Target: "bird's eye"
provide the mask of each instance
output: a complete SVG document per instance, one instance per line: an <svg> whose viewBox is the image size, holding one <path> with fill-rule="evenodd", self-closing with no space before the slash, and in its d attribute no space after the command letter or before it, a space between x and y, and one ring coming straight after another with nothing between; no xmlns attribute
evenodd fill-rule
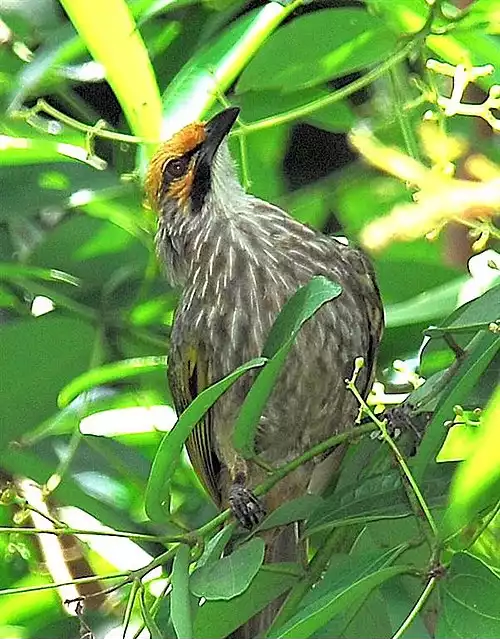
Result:
<svg viewBox="0 0 500 639"><path fill-rule="evenodd" d="M185 157L178 157L180 158L175 158L168 161L165 166L165 170L172 179L180 178L184 175L188 167L189 163L189 159Z"/></svg>

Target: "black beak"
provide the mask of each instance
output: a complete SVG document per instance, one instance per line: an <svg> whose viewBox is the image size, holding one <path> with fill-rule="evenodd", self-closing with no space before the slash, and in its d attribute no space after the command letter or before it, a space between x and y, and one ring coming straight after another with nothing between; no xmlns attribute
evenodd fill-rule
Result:
<svg viewBox="0 0 500 639"><path fill-rule="evenodd" d="M210 165L214 156L221 143L228 134L235 122L241 110L237 107L232 107L218 113L209 121L205 124L206 138L202 146L204 159Z"/></svg>
<svg viewBox="0 0 500 639"><path fill-rule="evenodd" d="M220 145L231 129L239 114L240 108L232 107L218 113L209 121L205 125L206 139L202 142L200 150L196 158L194 173L194 179L191 190L191 204L193 212L201 211L203 204L211 186L211 176L213 159Z"/></svg>

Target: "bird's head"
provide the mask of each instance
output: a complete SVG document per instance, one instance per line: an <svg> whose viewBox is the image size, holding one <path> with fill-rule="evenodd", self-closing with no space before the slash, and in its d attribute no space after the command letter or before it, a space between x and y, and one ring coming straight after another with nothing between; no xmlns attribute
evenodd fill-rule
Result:
<svg viewBox="0 0 500 639"><path fill-rule="evenodd" d="M146 193L150 206L161 215L167 215L175 217L195 215L200 212L219 184L223 184L235 176L234 169L228 154L225 140L239 113L239 108L232 107L220 112L207 122L202 123L198 122L188 125L175 134L172 138L161 145L151 160L145 182ZM235 186L227 183L228 188Z"/></svg>

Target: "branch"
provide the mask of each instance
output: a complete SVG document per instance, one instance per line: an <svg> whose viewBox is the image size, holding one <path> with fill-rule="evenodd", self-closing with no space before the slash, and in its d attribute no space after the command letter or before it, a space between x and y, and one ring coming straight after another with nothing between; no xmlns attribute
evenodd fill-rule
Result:
<svg viewBox="0 0 500 639"><path fill-rule="evenodd" d="M407 492L410 503L413 507L416 499L418 505L425 517L432 533L431 545L437 538L438 534L438 530L428 506L405 460L394 441L387 432L386 422L379 419L374 413L360 394L355 384L357 376L364 365L363 358L357 358L353 375L350 379L346 380L347 388L353 393L362 409L370 418L380 431L382 438L390 447L403 473L403 475L412 490ZM414 514L418 515L418 512ZM417 515L417 521L419 520Z"/></svg>

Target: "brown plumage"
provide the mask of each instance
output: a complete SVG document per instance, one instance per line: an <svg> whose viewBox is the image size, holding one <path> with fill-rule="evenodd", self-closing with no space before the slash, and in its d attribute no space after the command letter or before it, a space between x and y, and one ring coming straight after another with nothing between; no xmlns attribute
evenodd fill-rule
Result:
<svg viewBox="0 0 500 639"><path fill-rule="evenodd" d="M182 294L172 330L169 365L169 381L177 410L182 411L202 389L227 375L239 365L260 354L268 332L285 301L314 275L322 275L342 285L342 295L322 308L301 330L262 416L257 438L259 456L270 465L281 465L331 435L353 426L358 410L355 398L346 390L344 380L351 375L356 356L364 357L366 364L358 378L359 389L366 396L372 382L375 359L383 324L382 308L372 268L362 252L303 225L278 208L243 192L227 147L226 137L237 116L238 109L227 109L205 124L190 124L162 146L151 163L145 186L151 204L159 213L157 247L172 283L181 287ZM194 468L217 505L224 508L229 502L238 518L248 527L262 515L250 489L263 479L263 469L240 458L232 445L232 431L238 411L254 378L248 373L226 392L200 423L187 444ZM270 511L285 500L306 493L318 464L311 462L300 467L265 497L265 510ZM268 541L267 561L289 561L298 557L298 546L289 528ZM272 606L237 635L250 637L265 629L276 609Z"/></svg>

